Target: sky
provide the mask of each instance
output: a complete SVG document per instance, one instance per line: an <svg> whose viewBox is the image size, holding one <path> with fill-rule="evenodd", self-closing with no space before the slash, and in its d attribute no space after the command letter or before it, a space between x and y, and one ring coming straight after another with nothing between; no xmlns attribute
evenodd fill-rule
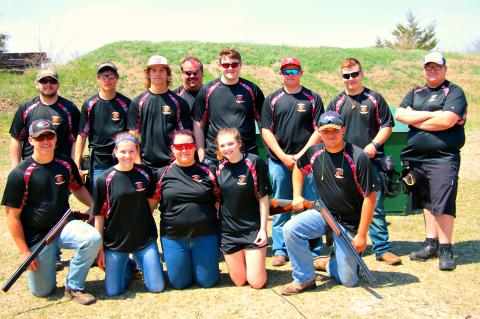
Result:
<svg viewBox="0 0 480 319"><path fill-rule="evenodd" d="M325 46L352 48L373 46L377 37L390 39L396 23L406 24L406 12L410 9L423 27L435 21L437 37L440 41L437 48L443 51L464 51L470 48L474 40L480 39L480 0L439 0L365 1L343 0L338 1L310 0L255 0L231 1L209 0L79 0L0 0L0 33L8 33L7 51L12 52L46 51L56 63L64 62L111 42L126 40L173 41L190 40L216 42L236 42L295 45L312 47Z"/></svg>

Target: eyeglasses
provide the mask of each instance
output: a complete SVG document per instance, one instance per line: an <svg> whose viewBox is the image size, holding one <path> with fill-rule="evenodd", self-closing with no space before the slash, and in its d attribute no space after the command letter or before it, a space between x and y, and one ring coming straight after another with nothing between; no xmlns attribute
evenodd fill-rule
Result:
<svg viewBox="0 0 480 319"><path fill-rule="evenodd" d="M299 69L284 69L286 70L281 70L281 74L286 76L293 75L295 76L299 74L301 70Z"/></svg>
<svg viewBox="0 0 480 319"><path fill-rule="evenodd" d="M54 139L56 135L57 134L51 133L47 133L45 134L41 134L40 136L34 137L32 138L36 141L40 141L39 142L46 140L48 140L49 141Z"/></svg>
<svg viewBox="0 0 480 319"><path fill-rule="evenodd" d="M347 73L343 73L342 76L343 79L347 80L351 78L356 78L360 75L361 71L355 71L357 72Z"/></svg>
<svg viewBox="0 0 480 319"><path fill-rule="evenodd" d="M436 72L441 70L442 68L442 66L438 65L434 65L436 66L426 66L425 65L424 70L428 72L436 71Z"/></svg>
<svg viewBox="0 0 480 319"><path fill-rule="evenodd" d="M337 117L331 116L326 116L322 118L321 118L319 123L320 125L320 127L329 124L331 124L343 126L343 123L341 119Z"/></svg>
<svg viewBox="0 0 480 319"><path fill-rule="evenodd" d="M195 146L195 144L193 143L184 143L182 144L172 144L175 150L179 151L186 150L193 150Z"/></svg>
<svg viewBox="0 0 480 319"><path fill-rule="evenodd" d="M112 79L116 77L116 75L112 73L98 73L96 78L103 79L107 80Z"/></svg>
<svg viewBox="0 0 480 319"><path fill-rule="evenodd" d="M46 83L54 84L58 84L58 80L53 78L41 78L43 79L39 79L38 82L42 84L48 84Z"/></svg>
<svg viewBox="0 0 480 319"><path fill-rule="evenodd" d="M223 67L221 68L227 69L231 67L233 69L237 68L240 64L239 62L234 62L232 63L221 63L219 64Z"/></svg>
<svg viewBox="0 0 480 319"><path fill-rule="evenodd" d="M195 70L193 71L184 71L183 74L184 74L188 77L193 76L191 75L196 76L202 71L198 70Z"/></svg>

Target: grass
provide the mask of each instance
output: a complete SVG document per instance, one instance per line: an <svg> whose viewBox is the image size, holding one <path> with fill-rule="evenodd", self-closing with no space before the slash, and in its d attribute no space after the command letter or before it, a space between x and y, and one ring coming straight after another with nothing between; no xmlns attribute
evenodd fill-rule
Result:
<svg viewBox="0 0 480 319"><path fill-rule="evenodd" d="M359 287L346 288L322 277L317 280L319 287L314 291L286 298L279 296L280 286L291 281L290 265L278 268L271 268L271 251L269 246L267 262L269 280L267 288L258 291L245 287L233 287L229 279L225 263L221 263L221 282L216 288L202 289L196 286L183 291L168 290L160 294L145 293L141 281L134 281L124 295L108 299L103 292L103 272L96 268L91 270L87 279L87 289L100 298L96 304L86 307L63 298L63 284L68 268L57 274L57 291L47 299L31 297L24 274L8 293L0 293L0 317L5 318L62 318L84 313L93 318L117 317L222 318L348 318L480 318L478 299L480 289L480 251L478 207L480 173L477 162L480 157L480 149L477 145L480 134L478 111L480 76L480 55L450 53L446 55L449 63L449 78L464 88L470 104L466 146L462 152L462 164L457 204L458 216L455 222L454 247L458 261L458 268L452 272L439 272L437 259L423 263L411 262L408 258L408 252L419 248L424 236L422 215L388 216L390 235L395 251L402 257L404 265L391 268L376 261L369 246L364 260L379 282L372 288L363 280ZM423 83L420 70L423 51L402 52L382 49L301 48L285 46L233 44L240 49L245 64L243 71L245 77L254 80L268 94L280 86L280 79L276 75L281 57L294 54L301 58L306 72L302 80L306 86L320 93L325 104L341 89L342 84L337 74L338 64L343 57L354 56L361 60L367 73L366 84L382 93L390 104L397 105L412 86ZM99 61L110 59L117 63L121 72L120 91L132 98L142 90L142 68L150 54L164 54L174 65L187 54L198 55L205 63L207 81L219 75L215 63L219 49L228 44L189 42L170 42L154 43L142 42L117 42L94 51L64 66L59 66L62 86L62 95L73 100L79 106L96 91L94 75ZM9 169L8 148L8 131L13 113L19 103L35 95L32 83L36 73L31 70L22 75L0 73L0 175L0 189L4 188ZM18 253L5 226L0 229L0 239L3 243L0 249L0 283L4 282L14 271L19 262ZM5 215L0 213L0 224L5 225ZM72 255L67 252L62 257L67 260ZM81 208L77 201L73 201L73 207ZM178 75L174 79L176 86L180 80ZM177 64L173 70L179 74Z"/></svg>

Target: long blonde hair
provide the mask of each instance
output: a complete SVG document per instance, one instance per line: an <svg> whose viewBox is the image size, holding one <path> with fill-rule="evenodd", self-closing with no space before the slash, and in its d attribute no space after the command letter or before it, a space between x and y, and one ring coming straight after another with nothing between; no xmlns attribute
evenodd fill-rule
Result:
<svg viewBox="0 0 480 319"><path fill-rule="evenodd" d="M243 146L243 142L242 137L238 130L235 128L225 128L221 130L220 130L217 135L215 140L216 148L216 156L218 160L223 160L224 158L219 149L219 144L218 142L219 136L224 135L232 135L236 141L240 146L240 150Z"/></svg>

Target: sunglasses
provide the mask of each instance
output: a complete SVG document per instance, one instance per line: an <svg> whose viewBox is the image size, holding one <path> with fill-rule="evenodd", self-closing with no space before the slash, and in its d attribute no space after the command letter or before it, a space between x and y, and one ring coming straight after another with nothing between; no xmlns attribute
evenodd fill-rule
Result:
<svg viewBox="0 0 480 319"><path fill-rule="evenodd" d="M235 62L231 63L220 63L221 67L225 69L227 69L231 67L233 69L237 68L240 64L239 62Z"/></svg>
<svg viewBox="0 0 480 319"><path fill-rule="evenodd" d="M49 141L54 139L56 135L57 134L51 133L47 133L45 134L41 134L40 136L34 137L32 138L36 141L42 141L47 140Z"/></svg>
<svg viewBox="0 0 480 319"><path fill-rule="evenodd" d="M361 71L355 71L357 72L347 73L342 74L342 78L347 80L351 78L356 78L360 75Z"/></svg>
<svg viewBox="0 0 480 319"><path fill-rule="evenodd" d="M175 150L179 151L186 150L193 150L195 146L195 144L193 143L184 143L182 144L172 144Z"/></svg>
<svg viewBox="0 0 480 319"><path fill-rule="evenodd" d="M188 77L193 76L191 75L196 76L201 72L200 70L196 70L194 71L184 71L183 74L184 74Z"/></svg>
<svg viewBox="0 0 480 319"><path fill-rule="evenodd" d="M330 116L326 116L320 119L320 126L325 126L323 125L331 124L343 126L343 123L341 119L337 117Z"/></svg>
<svg viewBox="0 0 480 319"><path fill-rule="evenodd" d="M441 70L442 68L442 66L438 65L434 66L425 66L424 69L425 71L430 72L435 71L437 72Z"/></svg>
<svg viewBox="0 0 480 319"><path fill-rule="evenodd" d="M50 83L51 84L58 84L58 80L57 80L53 78L48 78L50 79L44 78L41 79L37 81L42 84L44 84Z"/></svg>
<svg viewBox="0 0 480 319"><path fill-rule="evenodd" d="M103 79L107 80L112 79L116 77L116 75L112 73L99 73L98 75L97 73L97 78L102 79Z"/></svg>
<svg viewBox="0 0 480 319"><path fill-rule="evenodd" d="M297 69L284 69L286 70L281 70L281 74L286 76L293 75L295 76L299 74L301 70Z"/></svg>

